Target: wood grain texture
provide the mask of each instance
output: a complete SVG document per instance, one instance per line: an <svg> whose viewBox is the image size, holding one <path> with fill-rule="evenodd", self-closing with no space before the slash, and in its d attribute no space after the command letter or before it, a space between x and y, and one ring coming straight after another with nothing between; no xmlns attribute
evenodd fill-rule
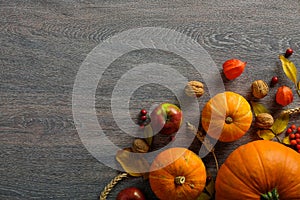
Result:
<svg viewBox="0 0 300 200"><path fill-rule="evenodd" d="M73 85L80 66L91 50L104 40L120 32L133 28L150 26L170 28L186 34L194 39L206 49L221 71L221 65L227 59L235 57L248 62L245 72L237 81L226 81L223 77L226 90L236 91L251 100L250 85L255 79L271 80L271 76L278 75L280 80L279 84L293 86L285 77L278 65L278 54L283 53L287 47L292 47L296 53L291 57L296 66L300 66L300 1L266 0L226 1L171 1L167 0L159 1L93 1L66 0L60 1L14 0L8 1L0 0L0 7L0 70L0 199L97 199L102 189L118 172L100 163L85 149L77 133L72 113L72 97ZM194 74L191 65L178 56L160 51L148 49L129 53L116 60L105 72L96 92L96 108L99 122L107 135L113 142L121 147L127 147L133 139L116 127L110 108L110 99L113 87L121 76L134 65L141 63L156 62L172 66L190 79L202 79L198 74ZM176 101L173 94L165 88L155 85L147 85L140 88L134 93L130 102L130 111L133 117L142 107L148 108L154 103L166 101ZM257 138L252 128L243 138L236 142L226 144L218 143L216 147L217 156L221 165L232 150L240 145ZM128 178L120 183L107 199L115 199L117 192L128 186L138 186L144 190L148 199L155 199L147 182L139 178ZM271 88L269 96L260 101L277 115L283 109L274 103L275 88ZM208 169L215 177L216 173L212 156L209 155L203 159ZM201 106L211 97L206 93L199 101ZM291 117L291 123L300 124L299 115ZM299 98L295 95L295 100L289 107L299 106ZM196 139L191 148L197 150L200 144Z"/></svg>

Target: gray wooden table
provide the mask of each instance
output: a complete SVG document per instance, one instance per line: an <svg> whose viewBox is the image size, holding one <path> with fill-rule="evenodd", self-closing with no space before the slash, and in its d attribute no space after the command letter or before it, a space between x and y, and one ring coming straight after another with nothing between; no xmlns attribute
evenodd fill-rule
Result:
<svg viewBox="0 0 300 200"><path fill-rule="evenodd" d="M86 148L77 132L72 110L72 97L75 80L81 65L93 49L102 42L124 31L147 27L158 27L177 31L192 38L207 51L215 63L222 79L226 90L237 92L251 100L250 85L254 80L263 79L268 83L275 74L279 77L279 85L293 86L283 73L278 63L278 55L290 46L295 52L291 60L300 67L300 3L294 0L280 1L263 0L231 1L94 1L65 0L61 1L5 1L1 0L0 5L0 36L1 40L0 53L0 190L0 199L97 199L101 190L119 172L96 159ZM97 86L95 98L95 109L99 123L108 138L121 148L129 146L133 138L121 130L114 121L111 111L111 96L118 81L127 71L142 63L159 63L173 67L190 80L195 79L203 81L201 76L193 72L191 64L177 54L155 49L141 49L124 54L108 66ZM133 117L143 107L150 109L151 105L165 101L176 102L174 95L168 88L154 84L149 84L139 88L133 93L129 103L130 113ZM222 74L222 63L229 58L237 58L247 62L247 66L242 76L233 81L227 81ZM217 143L216 152L221 165L229 153L239 146L257 138L253 128L239 141L229 143ZM147 182L140 178L127 178L114 188L108 199L114 199L120 190L129 186L139 186L146 194L148 199L155 199ZM282 108L274 103L276 87L270 89L270 94L261 101L274 113L278 113ZM216 172L212 155L203 158L207 168L215 178ZM200 109L211 96L208 92L199 99ZM287 107L299 107L299 97L295 94L294 102ZM300 125L300 118L296 115L291 117L291 122ZM201 145L196 139L191 146L195 150ZM107 145L100 142L99 147ZM162 38L167 44L168 38Z"/></svg>

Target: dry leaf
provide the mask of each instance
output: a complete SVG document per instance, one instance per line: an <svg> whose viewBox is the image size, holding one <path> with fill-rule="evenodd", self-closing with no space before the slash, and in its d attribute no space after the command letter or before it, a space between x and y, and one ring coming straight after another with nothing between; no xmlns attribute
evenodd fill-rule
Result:
<svg viewBox="0 0 300 200"><path fill-rule="evenodd" d="M256 116L261 113L269 113L269 110L262 104L255 102L251 101L250 104L251 102L252 109L255 115Z"/></svg>
<svg viewBox="0 0 300 200"><path fill-rule="evenodd" d="M280 55L279 58L281 61L283 70L287 77L296 85L297 85L297 69L293 63L282 55Z"/></svg>
<svg viewBox="0 0 300 200"><path fill-rule="evenodd" d="M300 80L297 84L297 93L300 97Z"/></svg>
<svg viewBox="0 0 300 200"><path fill-rule="evenodd" d="M132 176L143 176L145 171L146 172L147 172L150 166L146 159L143 157L141 153L134 153L129 150L130 149L125 149L123 150L119 150L116 155L116 159L120 164L124 170L126 172Z"/></svg>
<svg viewBox="0 0 300 200"><path fill-rule="evenodd" d="M213 199L215 191L215 184L213 179L210 173L208 171L207 173L207 177L210 176L211 178L206 184L206 185L204 189L200 195L197 199L198 200L209 200Z"/></svg>
<svg viewBox="0 0 300 200"><path fill-rule="evenodd" d="M270 130L258 130L257 133L257 135L261 138L265 140L271 140L275 137L274 133Z"/></svg>
<svg viewBox="0 0 300 200"><path fill-rule="evenodd" d="M289 136L287 136L283 138L282 142L285 144L290 145L290 140Z"/></svg>
<svg viewBox="0 0 300 200"><path fill-rule="evenodd" d="M282 133L286 128L288 125L289 120L289 116L290 115L282 113L284 114L282 114L277 118L276 119L274 122L274 123L271 128L273 132L277 135Z"/></svg>
<svg viewBox="0 0 300 200"><path fill-rule="evenodd" d="M144 127L144 133L145 141L149 144L147 145L151 146L153 138L153 131L150 125L148 125Z"/></svg>

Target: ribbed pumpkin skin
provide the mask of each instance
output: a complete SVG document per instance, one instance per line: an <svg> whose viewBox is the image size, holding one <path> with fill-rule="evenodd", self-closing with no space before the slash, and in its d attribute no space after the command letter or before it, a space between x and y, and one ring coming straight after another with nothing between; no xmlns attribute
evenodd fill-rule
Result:
<svg viewBox="0 0 300 200"><path fill-rule="evenodd" d="M239 200L243 199L252 200L259 200L262 193L266 193L273 190L276 187L279 194L279 200L300 200L300 155L295 151L279 143L265 140L258 140L241 146L231 153L218 172L216 180L216 200Z"/></svg>
<svg viewBox="0 0 300 200"><path fill-rule="evenodd" d="M208 101L204 107L202 111L202 128L206 131L208 135L223 142L231 142L236 140L240 138L247 132L251 125L253 117L250 105L244 97L234 92L226 91L227 92L217 94ZM224 121L229 117L233 119L232 123L228 124Z"/></svg>
<svg viewBox="0 0 300 200"><path fill-rule="evenodd" d="M150 185L152 190L160 200L195 200L200 194L203 190L205 186L206 180L206 170L204 164L199 156L187 149L183 148L170 148L160 153L154 160L151 166L150 170L149 179ZM185 183L181 185L177 185L173 180L178 176L185 176Z"/></svg>

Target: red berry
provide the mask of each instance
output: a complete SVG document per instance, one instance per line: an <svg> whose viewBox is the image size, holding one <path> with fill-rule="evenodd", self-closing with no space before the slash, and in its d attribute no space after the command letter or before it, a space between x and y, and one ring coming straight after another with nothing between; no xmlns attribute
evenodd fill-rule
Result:
<svg viewBox="0 0 300 200"><path fill-rule="evenodd" d="M145 126L142 124L140 126L141 129L144 129Z"/></svg>
<svg viewBox="0 0 300 200"><path fill-rule="evenodd" d="M300 144L297 144L296 147L299 151L300 149Z"/></svg>
<svg viewBox="0 0 300 200"><path fill-rule="evenodd" d="M300 153L300 150L296 151L299 153Z"/></svg>
<svg viewBox="0 0 300 200"><path fill-rule="evenodd" d="M295 138L298 139L300 138L300 133L295 133Z"/></svg>
<svg viewBox="0 0 300 200"><path fill-rule="evenodd" d="M274 85L278 83L278 77L277 76L273 76L271 80L271 85Z"/></svg>
<svg viewBox="0 0 300 200"><path fill-rule="evenodd" d="M300 139L296 139L297 144L300 144Z"/></svg>
<svg viewBox="0 0 300 200"><path fill-rule="evenodd" d="M290 139L290 144L293 146L297 145L297 144L296 140L292 139L291 141Z"/></svg>
<svg viewBox="0 0 300 200"><path fill-rule="evenodd" d="M292 132L289 136L290 139L295 139L295 134L293 133Z"/></svg>
<svg viewBox="0 0 300 200"><path fill-rule="evenodd" d="M144 115L139 118L143 121L146 121L147 120L147 116Z"/></svg>
<svg viewBox="0 0 300 200"><path fill-rule="evenodd" d="M297 132L300 133L300 125L297 129Z"/></svg>
<svg viewBox="0 0 300 200"><path fill-rule="evenodd" d="M284 57L285 55L285 59L286 58L290 57L293 53L293 49L289 48L287 49L286 50Z"/></svg>
<svg viewBox="0 0 300 200"><path fill-rule="evenodd" d="M144 116L147 114L147 110L143 109L140 111L140 113L143 117Z"/></svg>
<svg viewBox="0 0 300 200"><path fill-rule="evenodd" d="M296 130L297 128L295 124L292 124L291 127L292 130Z"/></svg>
<svg viewBox="0 0 300 200"><path fill-rule="evenodd" d="M293 132L291 128L288 128L286 132L287 134L291 134Z"/></svg>

